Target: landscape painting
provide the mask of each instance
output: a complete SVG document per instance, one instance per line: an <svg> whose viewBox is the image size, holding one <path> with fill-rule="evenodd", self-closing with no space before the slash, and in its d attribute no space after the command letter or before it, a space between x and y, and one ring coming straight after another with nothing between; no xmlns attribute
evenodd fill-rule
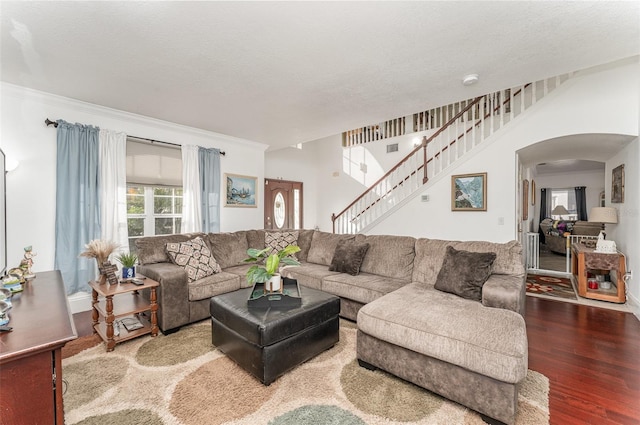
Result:
<svg viewBox="0 0 640 425"><path fill-rule="evenodd" d="M225 173L226 189L226 198L225 207L257 207L257 177L229 174Z"/></svg>
<svg viewBox="0 0 640 425"><path fill-rule="evenodd" d="M477 173L475 174L456 175L452 176L452 184L451 193L452 191L451 207L452 211L487 211L487 173Z"/></svg>

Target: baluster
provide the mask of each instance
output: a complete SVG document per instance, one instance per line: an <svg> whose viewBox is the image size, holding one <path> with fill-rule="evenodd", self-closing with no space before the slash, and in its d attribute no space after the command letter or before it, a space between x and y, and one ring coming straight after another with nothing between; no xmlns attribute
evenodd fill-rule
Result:
<svg viewBox="0 0 640 425"><path fill-rule="evenodd" d="M488 100L486 95L484 95L480 105L480 112L481 121L479 139L478 137L477 143L479 143L484 139L485 129L485 123L486 119L485 116L486 104Z"/></svg>
<svg viewBox="0 0 640 425"><path fill-rule="evenodd" d="M510 99L509 103L510 109L510 122L515 117L515 113L514 96L514 88L511 88L510 93Z"/></svg>
<svg viewBox="0 0 640 425"><path fill-rule="evenodd" d="M491 100L490 105L490 111L491 123L489 135L493 134L495 130L495 112L496 98L496 94L495 92L490 95Z"/></svg>
<svg viewBox="0 0 640 425"><path fill-rule="evenodd" d="M504 125L504 109L506 97L506 90L503 90L499 92L498 100L499 102L499 108L498 110L500 114L500 118L499 123L500 127L498 128L502 128Z"/></svg>
<svg viewBox="0 0 640 425"><path fill-rule="evenodd" d="M548 93L548 79L544 79L546 80L543 80L543 97L547 95Z"/></svg>
<svg viewBox="0 0 640 425"><path fill-rule="evenodd" d="M532 84L532 100L531 105L535 104L537 101L537 81L534 81Z"/></svg>

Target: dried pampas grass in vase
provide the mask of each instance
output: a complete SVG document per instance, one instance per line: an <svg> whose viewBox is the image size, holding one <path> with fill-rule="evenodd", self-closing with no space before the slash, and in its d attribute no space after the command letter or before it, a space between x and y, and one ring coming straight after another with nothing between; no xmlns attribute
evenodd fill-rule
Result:
<svg viewBox="0 0 640 425"><path fill-rule="evenodd" d="M107 241L95 239L85 245L85 251L80 254L80 257L92 258L96 259L100 273L100 283L106 283L106 276L102 271L104 264L109 265L108 258L112 252L120 246L112 241Z"/></svg>

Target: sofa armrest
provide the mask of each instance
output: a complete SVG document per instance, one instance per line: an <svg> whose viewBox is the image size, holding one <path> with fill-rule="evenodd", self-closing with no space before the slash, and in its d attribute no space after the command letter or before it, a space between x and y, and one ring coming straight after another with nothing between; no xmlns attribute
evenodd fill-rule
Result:
<svg viewBox="0 0 640 425"><path fill-rule="evenodd" d="M137 272L154 280L158 281L160 285L157 289L158 313L158 325L162 332L176 328L190 322L190 311L187 278L187 274L183 268L171 263L156 263L152 264L142 265L137 266ZM146 298L150 297L148 290L143 292Z"/></svg>
<svg viewBox="0 0 640 425"><path fill-rule="evenodd" d="M514 275L492 274L483 286L482 293L482 304L489 307L501 308L511 310L518 313L524 317L526 300L526 280L524 275Z"/></svg>

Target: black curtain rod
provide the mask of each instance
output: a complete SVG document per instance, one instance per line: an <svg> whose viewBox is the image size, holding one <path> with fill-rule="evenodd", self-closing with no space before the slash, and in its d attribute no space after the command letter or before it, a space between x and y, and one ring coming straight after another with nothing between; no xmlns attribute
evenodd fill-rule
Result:
<svg viewBox="0 0 640 425"><path fill-rule="evenodd" d="M147 141L151 143L157 143L169 145L179 147L181 147L181 145L174 143L162 141L146 138L135 136L128 136L135 139L137 139ZM47 118L44 123L48 126L52 125L57 128L58 125L57 122L51 120ZM223 151L220 151L220 155L225 156L227 152Z"/></svg>

